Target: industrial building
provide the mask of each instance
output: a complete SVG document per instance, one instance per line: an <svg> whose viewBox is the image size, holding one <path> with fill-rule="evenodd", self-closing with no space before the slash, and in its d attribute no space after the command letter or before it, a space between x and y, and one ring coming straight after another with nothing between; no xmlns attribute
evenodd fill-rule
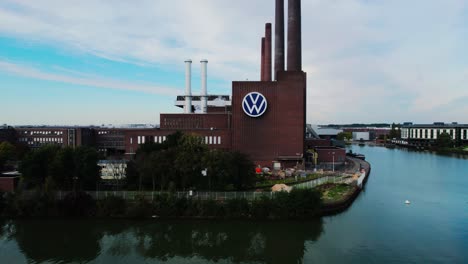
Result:
<svg viewBox="0 0 468 264"><path fill-rule="evenodd" d="M140 145L150 142L163 143L169 135L179 131L200 136L210 148L239 151L248 155L256 165L289 167L304 163L306 123L306 74L302 69L301 0L289 0L287 4L287 42L285 38L285 0L276 0L275 26L274 31L275 51L272 50L272 23L265 23L265 35L261 39L260 81L232 81L232 95L209 95L207 89L207 60L200 60L202 77L200 95L192 95L191 71L192 60L185 60L186 78L185 94L177 97L175 105L184 109L184 113L160 113L160 124L159 128L118 128L84 127L15 127L15 140L32 148L50 144L74 147L82 145L94 146L101 151L110 155L117 154L132 156ZM13 138L9 133L6 137Z"/></svg>
<svg viewBox="0 0 468 264"><path fill-rule="evenodd" d="M395 140L395 143L406 145L419 146L423 147L428 146L433 146L436 144L438 136L443 133L449 134L454 142L454 144L458 146L463 145L468 145L468 124L458 124L457 122L449 123L439 122L435 122L432 124L414 124L409 122L402 125L401 130L401 139Z"/></svg>

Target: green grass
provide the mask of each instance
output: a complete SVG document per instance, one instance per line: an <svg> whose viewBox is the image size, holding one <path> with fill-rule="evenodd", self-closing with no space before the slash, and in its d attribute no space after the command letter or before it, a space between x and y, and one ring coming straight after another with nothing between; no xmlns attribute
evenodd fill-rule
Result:
<svg viewBox="0 0 468 264"><path fill-rule="evenodd" d="M340 200L349 194L354 190L354 187L349 185L343 184L332 184L325 186L321 189L322 193L322 197L324 201L329 202L336 201Z"/></svg>

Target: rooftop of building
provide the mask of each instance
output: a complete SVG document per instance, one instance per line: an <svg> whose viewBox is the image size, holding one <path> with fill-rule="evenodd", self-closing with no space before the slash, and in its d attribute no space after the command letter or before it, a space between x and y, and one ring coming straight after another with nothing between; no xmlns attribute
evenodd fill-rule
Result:
<svg viewBox="0 0 468 264"><path fill-rule="evenodd" d="M415 124L411 123L407 122L409 123L404 123L402 126L402 128L468 128L468 124L459 124L456 122L449 123L439 122L435 122L432 124Z"/></svg>

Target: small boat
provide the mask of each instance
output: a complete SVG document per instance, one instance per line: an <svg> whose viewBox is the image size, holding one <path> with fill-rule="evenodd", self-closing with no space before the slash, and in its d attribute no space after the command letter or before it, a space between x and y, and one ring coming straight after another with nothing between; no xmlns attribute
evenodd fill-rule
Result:
<svg viewBox="0 0 468 264"><path fill-rule="evenodd" d="M405 204L410 204L410 202L411 201L407 200L406 199Z"/></svg>

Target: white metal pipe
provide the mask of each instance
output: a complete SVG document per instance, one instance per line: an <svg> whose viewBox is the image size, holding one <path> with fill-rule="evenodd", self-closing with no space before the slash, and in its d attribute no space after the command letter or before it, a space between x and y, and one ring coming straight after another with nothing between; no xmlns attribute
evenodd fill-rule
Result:
<svg viewBox="0 0 468 264"><path fill-rule="evenodd" d="M191 113L192 107L192 103L191 84L191 66L192 62L190 59L185 61L186 67L186 74L185 79L186 83L185 96L185 105L184 107L185 113Z"/></svg>
<svg viewBox="0 0 468 264"><path fill-rule="evenodd" d="M202 60L201 63L201 107L202 113L207 113L208 96L207 91L207 68L208 60Z"/></svg>

